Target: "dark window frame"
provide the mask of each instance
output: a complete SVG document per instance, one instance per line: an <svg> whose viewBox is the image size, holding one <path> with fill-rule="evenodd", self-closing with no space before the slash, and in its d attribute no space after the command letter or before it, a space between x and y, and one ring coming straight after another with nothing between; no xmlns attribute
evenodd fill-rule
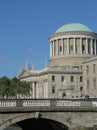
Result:
<svg viewBox="0 0 97 130"><path fill-rule="evenodd" d="M55 75L52 76L52 80L54 83L55 79Z"/></svg>
<svg viewBox="0 0 97 130"><path fill-rule="evenodd" d="M74 82L74 76L71 76L71 82Z"/></svg>

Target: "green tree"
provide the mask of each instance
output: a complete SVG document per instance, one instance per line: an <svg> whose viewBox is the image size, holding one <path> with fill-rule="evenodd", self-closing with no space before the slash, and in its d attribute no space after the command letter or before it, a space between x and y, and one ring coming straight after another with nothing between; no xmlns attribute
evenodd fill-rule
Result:
<svg viewBox="0 0 97 130"><path fill-rule="evenodd" d="M2 98L6 97L4 98L8 98L10 90L10 83L11 83L10 79L5 76L1 78L0 79L0 95Z"/></svg>
<svg viewBox="0 0 97 130"><path fill-rule="evenodd" d="M20 81L18 78L14 77L11 81L11 92L10 93L12 97L19 98L22 96L22 97L29 96L30 96L30 91L31 89L30 84L24 81Z"/></svg>
<svg viewBox="0 0 97 130"><path fill-rule="evenodd" d="M0 96L3 98L21 98L19 97L23 96L21 97L30 96L30 91L31 89L30 84L24 81L20 81L19 79L15 77L10 80L10 79L4 76L5 77L0 78Z"/></svg>

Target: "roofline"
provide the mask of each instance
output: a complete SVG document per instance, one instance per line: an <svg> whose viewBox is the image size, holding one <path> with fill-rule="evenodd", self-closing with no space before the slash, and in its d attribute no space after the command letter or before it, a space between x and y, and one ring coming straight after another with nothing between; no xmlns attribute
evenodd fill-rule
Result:
<svg viewBox="0 0 97 130"><path fill-rule="evenodd" d="M84 64L90 62L97 60L97 56L95 56L93 57L89 59L88 59L81 64Z"/></svg>
<svg viewBox="0 0 97 130"><path fill-rule="evenodd" d="M66 35L64 36L69 35L85 35L95 37L97 38L97 33L93 32L83 31L68 31L66 32L60 32L52 34L49 38L50 39L55 38L53 37L61 36Z"/></svg>
<svg viewBox="0 0 97 130"><path fill-rule="evenodd" d="M82 70L78 70L70 69L66 70L68 69L61 69L61 70L58 68L51 68L49 69L44 71L44 70L38 73L35 73L35 70L34 73L29 70L30 71L24 70L23 71L23 72L26 71L31 75L28 76L24 76L22 78L20 74L19 79L22 79L34 76L39 76L44 75L48 74L46 75L51 74L82 74ZM36 69L36 71L37 71L37 70Z"/></svg>

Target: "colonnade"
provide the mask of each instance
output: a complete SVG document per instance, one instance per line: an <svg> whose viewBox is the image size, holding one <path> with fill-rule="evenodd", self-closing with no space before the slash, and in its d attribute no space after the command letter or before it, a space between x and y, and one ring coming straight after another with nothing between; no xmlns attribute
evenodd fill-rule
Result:
<svg viewBox="0 0 97 130"><path fill-rule="evenodd" d="M70 54L71 50L73 53L71 54L79 54L83 55L81 54L97 55L97 39L90 38L86 38L82 37L84 38L80 37L82 38L74 37L76 38L67 38L61 39L51 40L50 43L50 57L61 55L70 55L71 53ZM73 39L73 41L71 44L70 39ZM77 40L78 38L79 42L77 43L76 39ZM77 49L79 48L79 53ZM64 41L65 39L65 43ZM85 39L85 43L84 41ZM72 44L72 48L71 46Z"/></svg>
<svg viewBox="0 0 97 130"><path fill-rule="evenodd" d="M44 81L42 85L43 89L43 91L39 91L41 86L40 86L39 82L35 81L33 82L32 83L32 93L31 91L32 95L31 93L33 99L34 98L48 98L48 82L46 82ZM39 96L42 95L42 97ZM42 88L41 87L41 89L42 89ZM40 93L41 92L43 93Z"/></svg>

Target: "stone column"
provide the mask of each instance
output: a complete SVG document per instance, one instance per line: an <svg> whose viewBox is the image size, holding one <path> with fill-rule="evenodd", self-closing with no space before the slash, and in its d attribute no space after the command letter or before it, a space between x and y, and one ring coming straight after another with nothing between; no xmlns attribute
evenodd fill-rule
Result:
<svg viewBox="0 0 97 130"><path fill-rule="evenodd" d="M76 48L75 37L74 40L74 54L76 54Z"/></svg>
<svg viewBox="0 0 97 130"><path fill-rule="evenodd" d="M33 95L32 95L34 99L35 97L35 91L34 86L35 88L34 83L33 81L32 86L32 88L33 92L32 90Z"/></svg>
<svg viewBox="0 0 97 130"><path fill-rule="evenodd" d="M95 48L94 46L95 50L95 56L97 53L96 47L97 49L96 38L95 40Z"/></svg>
<svg viewBox="0 0 97 130"><path fill-rule="evenodd" d="M68 49L70 49L69 44L69 38L67 38L67 54L70 54L70 50Z"/></svg>
<svg viewBox="0 0 97 130"><path fill-rule="evenodd" d="M51 42L52 52L52 57L53 55L53 41Z"/></svg>
<svg viewBox="0 0 97 130"><path fill-rule="evenodd" d="M64 48L63 43L63 39L61 39L62 50L62 54L64 54Z"/></svg>
<svg viewBox="0 0 97 130"><path fill-rule="evenodd" d="M50 57L52 57L52 41L50 44Z"/></svg>
<svg viewBox="0 0 97 130"><path fill-rule="evenodd" d="M59 39L58 41L58 56L59 54Z"/></svg>
<svg viewBox="0 0 97 130"><path fill-rule="evenodd" d="M93 54L93 46L92 37L91 40L91 54Z"/></svg>
<svg viewBox="0 0 97 130"><path fill-rule="evenodd" d="M43 97L45 98L46 93L45 90L45 82L44 80L43 89L44 90Z"/></svg>
<svg viewBox="0 0 97 130"><path fill-rule="evenodd" d="M88 54L88 39L86 37L86 54Z"/></svg>
<svg viewBox="0 0 97 130"><path fill-rule="evenodd" d="M44 96L42 97L47 98L48 98L48 85L46 80L44 83Z"/></svg>
<svg viewBox="0 0 97 130"><path fill-rule="evenodd" d="M54 54L56 57L56 39L54 42Z"/></svg>
<svg viewBox="0 0 97 130"><path fill-rule="evenodd" d="M48 98L48 82L46 81L45 85L46 83L46 98Z"/></svg>
<svg viewBox="0 0 97 130"><path fill-rule="evenodd" d="M82 54L82 38L80 38L80 54Z"/></svg>
<svg viewBox="0 0 97 130"><path fill-rule="evenodd" d="M35 80L34 85L34 98L36 98L36 85L37 85Z"/></svg>
<svg viewBox="0 0 97 130"><path fill-rule="evenodd" d="M54 55L54 41L52 42L53 46L53 57Z"/></svg>
<svg viewBox="0 0 97 130"><path fill-rule="evenodd" d="M36 98L39 98L39 93L37 92L39 92L38 88L38 84L36 84Z"/></svg>
<svg viewBox="0 0 97 130"><path fill-rule="evenodd" d="M56 40L56 55L58 55L58 40Z"/></svg>
<svg viewBox="0 0 97 130"><path fill-rule="evenodd" d="M30 96L30 98L33 98L33 81L31 84Z"/></svg>

